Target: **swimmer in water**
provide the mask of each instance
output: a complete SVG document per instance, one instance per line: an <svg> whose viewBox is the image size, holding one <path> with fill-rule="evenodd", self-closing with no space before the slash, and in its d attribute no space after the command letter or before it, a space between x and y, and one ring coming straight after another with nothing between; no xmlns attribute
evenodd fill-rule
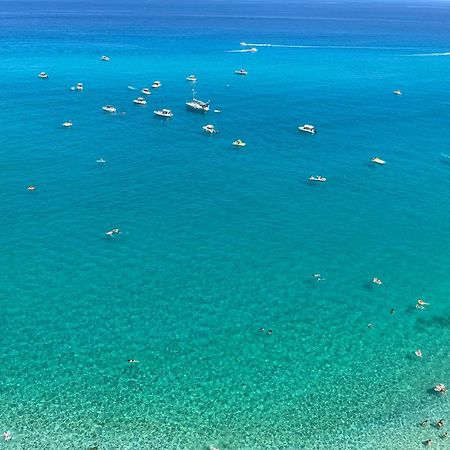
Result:
<svg viewBox="0 0 450 450"><path fill-rule="evenodd" d="M391 308L390 313L392 316L395 312L395 309L393 308Z"/></svg>
<svg viewBox="0 0 450 450"><path fill-rule="evenodd" d="M264 332L265 330L265 329L261 327L259 330L259 332Z"/></svg>
<svg viewBox="0 0 450 450"><path fill-rule="evenodd" d="M373 327L372 323L370 323L366 326L369 328L373 328Z"/></svg>

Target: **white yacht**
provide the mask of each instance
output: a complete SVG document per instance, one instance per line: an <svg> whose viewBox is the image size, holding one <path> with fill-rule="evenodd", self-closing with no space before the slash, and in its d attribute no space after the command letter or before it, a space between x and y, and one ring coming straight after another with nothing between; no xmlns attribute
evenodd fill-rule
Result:
<svg viewBox="0 0 450 450"><path fill-rule="evenodd" d="M153 85L152 83L152 88L155 88L153 89L161 87L161 82L159 81L154 81Z"/></svg>
<svg viewBox="0 0 450 450"><path fill-rule="evenodd" d="M102 57L101 55L101 60L104 61L110 61L110 58L107 56L103 55Z"/></svg>
<svg viewBox="0 0 450 450"><path fill-rule="evenodd" d="M186 80L191 82L195 82L197 81L197 77L196 79L195 75L191 75L187 77Z"/></svg>
<svg viewBox="0 0 450 450"><path fill-rule="evenodd" d="M392 92L396 95L402 95L402 92L399 90L395 90Z"/></svg>
<svg viewBox="0 0 450 450"><path fill-rule="evenodd" d="M102 107L102 110L106 112L112 113L116 113L117 110L116 109L113 105L106 105Z"/></svg>
<svg viewBox="0 0 450 450"><path fill-rule="evenodd" d="M375 157L371 159L371 162L376 163L374 164L384 165L386 162L380 158L379 157Z"/></svg>
<svg viewBox="0 0 450 450"><path fill-rule="evenodd" d="M171 110L167 109L162 109L160 110L156 110L155 109L154 114L160 117L168 118L172 118L173 116L173 114Z"/></svg>
<svg viewBox="0 0 450 450"><path fill-rule="evenodd" d="M78 91L82 91L84 88L83 83L77 83L76 88Z"/></svg>
<svg viewBox="0 0 450 450"><path fill-rule="evenodd" d="M239 147L245 147L246 145L246 143L239 139L235 141L231 144L234 146Z"/></svg>
<svg viewBox="0 0 450 450"><path fill-rule="evenodd" d="M41 72L38 76L39 78L46 79L48 78L48 74L45 72Z"/></svg>
<svg viewBox="0 0 450 450"><path fill-rule="evenodd" d="M139 97L133 101L135 102L133 103L140 105L145 105L147 104L146 100L143 99L145 98Z"/></svg>
<svg viewBox="0 0 450 450"><path fill-rule="evenodd" d="M314 126L313 125L305 124L302 126L298 127L300 131L306 132L311 134L315 134L316 132L316 130Z"/></svg>
<svg viewBox="0 0 450 450"><path fill-rule="evenodd" d="M140 91L145 95L151 95L151 92L149 88L144 88Z"/></svg>
<svg viewBox="0 0 450 450"><path fill-rule="evenodd" d="M213 125L209 124L202 127L204 132L210 134L214 134L219 132L219 131L215 129Z"/></svg>
<svg viewBox="0 0 450 450"><path fill-rule="evenodd" d="M238 69L240 70L235 70L235 74L240 75L246 75L249 73L244 69Z"/></svg>
<svg viewBox="0 0 450 450"><path fill-rule="evenodd" d="M207 112L210 110L209 105L210 101L206 102L200 100L195 98L194 95L195 95L195 91L193 89L193 96L192 100L186 103L186 106L196 111Z"/></svg>
<svg viewBox="0 0 450 450"><path fill-rule="evenodd" d="M72 127L73 123L71 121L67 121L63 123L62 126L66 128L68 128Z"/></svg>
<svg viewBox="0 0 450 450"><path fill-rule="evenodd" d="M326 182L327 179L325 177L321 176L317 175L319 176L310 176L309 179L311 181Z"/></svg>

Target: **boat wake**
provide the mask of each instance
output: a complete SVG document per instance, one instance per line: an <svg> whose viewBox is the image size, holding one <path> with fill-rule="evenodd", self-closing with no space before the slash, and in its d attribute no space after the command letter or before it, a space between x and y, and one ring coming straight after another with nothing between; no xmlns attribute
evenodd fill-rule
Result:
<svg viewBox="0 0 450 450"><path fill-rule="evenodd" d="M241 42L240 46L261 47L284 48L314 49L352 49L359 50L357 49L366 50L412 50L412 47L394 47L372 46L359 46L321 45L300 45L282 44L260 43L249 43Z"/></svg>
<svg viewBox="0 0 450 450"><path fill-rule="evenodd" d="M450 52L441 52L439 53L429 53L415 54L409 56L420 57L439 57L450 56Z"/></svg>
<svg viewBox="0 0 450 450"><path fill-rule="evenodd" d="M242 49L240 50L233 50L225 51L228 53L251 53L252 51L248 49Z"/></svg>

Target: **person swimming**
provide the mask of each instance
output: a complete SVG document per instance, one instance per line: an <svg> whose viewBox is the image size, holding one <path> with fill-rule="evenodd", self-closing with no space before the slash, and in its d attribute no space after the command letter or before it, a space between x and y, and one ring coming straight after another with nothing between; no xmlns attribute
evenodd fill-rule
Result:
<svg viewBox="0 0 450 450"><path fill-rule="evenodd" d="M395 312L395 309L393 308L391 308L390 313L392 316Z"/></svg>

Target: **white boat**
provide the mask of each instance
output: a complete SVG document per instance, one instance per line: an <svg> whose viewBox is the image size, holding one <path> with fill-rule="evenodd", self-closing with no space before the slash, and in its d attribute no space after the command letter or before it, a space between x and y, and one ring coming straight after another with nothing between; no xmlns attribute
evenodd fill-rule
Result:
<svg viewBox="0 0 450 450"><path fill-rule="evenodd" d="M213 134L218 133L219 131L215 129L213 125L209 124L202 127L204 132L206 133Z"/></svg>
<svg viewBox="0 0 450 450"><path fill-rule="evenodd" d="M12 437L10 431L7 431L3 432L3 439L8 442L9 441L13 438Z"/></svg>
<svg viewBox="0 0 450 450"><path fill-rule="evenodd" d="M106 163L106 160L102 159L104 158L100 158L96 160L96 162L101 164Z"/></svg>
<svg viewBox="0 0 450 450"><path fill-rule="evenodd" d="M41 72L38 76L39 78L46 79L48 78L48 74L45 72Z"/></svg>
<svg viewBox="0 0 450 450"><path fill-rule="evenodd" d="M116 109L113 105L106 105L102 107L102 110L106 112L112 113L116 113L117 110Z"/></svg>
<svg viewBox="0 0 450 450"><path fill-rule="evenodd" d="M117 234L120 234L120 230L117 228L106 232L105 234L109 236L113 236Z"/></svg>
<svg viewBox="0 0 450 450"><path fill-rule="evenodd" d="M313 125L305 124L302 126L298 127L299 130L304 132L312 134L316 134L316 130L314 126Z"/></svg>
<svg viewBox="0 0 450 450"><path fill-rule="evenodd" d="M84 88L83 84L81 83L77 83L76 88L78 91L82 91Z"/></svg>
<svg viewBox="0 0 450 450"><path fill-rule="evenodd" d="M146 100L143 99L145 98L139 97L133 101L135 102L133 103L140 105L145 105L147 104Z"/></svg>
<svg viewBox="0 0 450 450"><path fill-rule="evenodd" d="M155 110L154 113L154 114L160 117L169 118L173 117L173 114L171 110L167 109L163 109L159 110Z"/></svg>
<svg viewBox="0 0 450 450"><path fill-rule="evenodd" d="M240 70L235 70L235 72L234 73L238 75L246 75L249 73L244 69L238 69Z"/></svg>
<svg viewBox="0 0 450 450"><path fill-rule="evenodd" d="M422 353L420 349L418 349L414 352L415 354L418 358L422 358Z"/></svg>
<svg viewBox="0 0 450 450"><path fill-rule="evenodd" d="M376 277L374 277L372 281L374 283L378 285L381 285L382 284L382 280Z"/></svg>
<svg viewBox="0 0 450 450"><path fill-rule="evenodd" d="M34 191L36 190L36 186L32 185L31 185L27 187L27 190L30 191Z"/></svg>
<svg viewBox="0 0 450 450"><path fill-rule="evenodd" d="M197 81L197 77L196 79L195 75L191 75L187 77L186 80L191 82L195 82Z"/></svg>
<svg viewBox="0 0 450 450"><path fill-rule="evenodd" d="M239 139L235 141L231 144L234 146L239 147L245 147L246 145L246 143Z"/></svg>
<svg viewBox="0 0 450 450"><path fill-rule="evenodd" d="M159 88L161 86L161 82L159 81L154 81L153 85L152 83L152 88Z"/></svg>
<svg viewBox="0 0 450 450"><path fill-rule="evenodd" d="M245 42L240 42L240 45L242 46L246 46L249 45Z"/></svg>
<svg viewBox="0 0 450 450"><path fill-rule="evenodd" d="M371 162L376 163L374 164L384 165L386 162L380 158L379 157L375 157L371 159Z"/></svg>
<svg viewBox="0 0 450 450"><path fill-rule="evenodd" d="M200 100L195 98L194 95L195 95L195 91L193 89L193 96L192 100L186 103L186 106L196 111L207 112L210 110L209 105L210 101L206 102Z"/></svg>
<svg viewBox="0 0 450 450"><path fill-rule="evenodd" d="M399 90L395 90L392 92L396 95L402 95L402 92Z"/></svg>
<svg viewBox="0 0 450 450"><path fill-rule="evenodd" d="M144 94L147 95L151 95L151 92L149 88L144 88L140 91Z"/></svg>
<svg viewBox="0 0 450 450"><path fill-rule="evenodd" d="M63 123L62 126L66 128L68 128L72 127L73 123L71 121L67 121Z"/></svg>
<svg viewBox="0 0 450 450"><path fill-rule="evenodd" d="M311 181L326 182L327 179L324 177L317 175L319 176L310 176L309 179Z"/></svg>
<svg viewBox="0 0 450 450"><path fill-rule="evenodd" d="M220 109L216 109L215 108L214 113L221 113L221 110Z"/></svg>
<svg viewBox="0 0 450 450"><path fill-rule="evenodd" d="M256 53L257 52L257 48L253 47L249 49L248 48L248 52Z"/></svg>
<svg viewBox="0 0 450 450"><path fill-rule="evenodd" d="M103 55L102 57L101 55L101 60L104 61L110 61L110 58L107 56Z"/></svg>

